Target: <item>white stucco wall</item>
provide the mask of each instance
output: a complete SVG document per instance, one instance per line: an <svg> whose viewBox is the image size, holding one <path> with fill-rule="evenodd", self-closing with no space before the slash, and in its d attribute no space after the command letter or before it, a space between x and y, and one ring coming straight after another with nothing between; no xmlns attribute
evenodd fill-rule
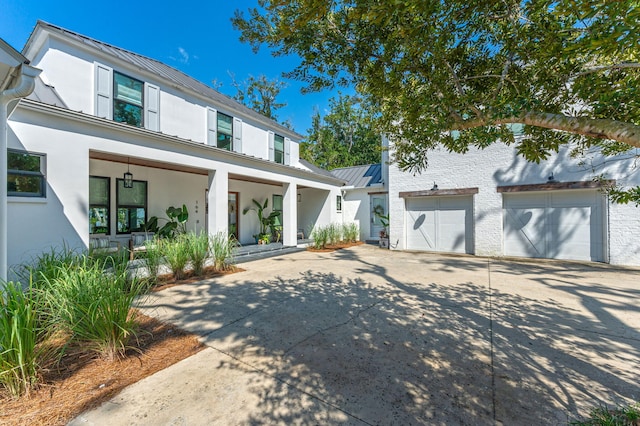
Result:
<svg viewBox="0 0 640 426"><path fill-rule="evenodd" d="M369 193L372 189L364 188L347 190L345 195L343 198L343 221L346 223L353 222L358 225L360 232L360 241L365 241L371 239L378 239L380 236L371 236L371 205Z"/></svg>
<svg viewBox="0 0 640 426"><path fill-rule="evenodd" d="M146 180L148 184L148 215L165 216L166 207L186 205L190 214L188 229L199 230L205 227L205 191L208 187L208 171L216 171L242 177L229 179L228 191L240 192L240 210L250 205L252 198L263 200L268 195L271 211L273 194L283 194L283 184L294 185L305 193L306 205L315 206L302 212L292 212L292 218L302 217L306 221L314 220L323 225L337 221L335 210L335 195L339 193L339 188L333 184L316 181L313 176L273 163L213 149L202 144L168 140L153 132L142 131L122 125L114 125L110 121L73 114L64 117L45 108L28 109L20 105L9 120L9 147L46 155L47 198L43 199L11 197L8 208L9 234L8 265L27 262L34 256L54 246L65 244L72 248L86 248L89 240L88 201L89 175L111 177L112 235L126 245L128 236L116 236L115 217L115 178L121 178L126 170L127 159L131 159L130 170L136 180ZM252 229L251 221L257 221L253 215L240 216L241 243L253 243L252 235L258 228ZM91 152L116 154L120 161L109 161L90 159ZM168 170L173 166L185 165L199 170L200 174ZM136 166L136 161L157 161L158 167ZM296 223L284 224L295 230L301 227ZM265 180L273 184L255 183ZM224 203L228 194L223 193Z"/></svg>
<svg viewBox="0 0 640 426"><path fill-rule="evenodd" d="M405 228L405 200L398 196L399 192L429 190L435 182L440 190L479 187L479 192L473 196L475 255L498 256L503 255L503 220L502 216L503 196L495 190L497 186L535 184L545 183L551 173L558 182L591 181L594 175L591 168L579 164L580 159L571 158L566 147L546 161L537 164L528 162L517 156L514 148L497 142L484 150L471 149L467 154L454 154L441 149L429 153L429 168L421 174L414 176L400 171L395 164L389 166L390 235L393 243L398 239L398 249L406 249ZM640 265L640 209L632 205L617 205L609 203L608 207L609 255L611 264ZM615 180L624 186L640 185L640 171L635 171L632 160L610 161L598 168L596 174L604 173L606 178ZM595 153L587 158L589 164L602 164L603 159Z"/></svg>
<svg viewBox="0 0 640 426"><path fill-rule="evenodd" d="M48 37L43 43L38 52L29 52L33 57L33 65L43 70L41 77L45 82L53 86L71 110L94 114L96 100L95 63L101 64L125 75L160 88L159 120L160 131L165 134L206 144L207 132L207 106L225 114L242 119L242 153L259 158L269 160L268 133L269 129L262 123L249 116L243 118L224 105L207 104L207 100L185 91L171 82L166 82L155 75L128 64L124 64L104 53L92 51L88 48L79 48L56 37ZM290 165L298 167L299 151L296 141L292 139L290 153Z"/></svg>

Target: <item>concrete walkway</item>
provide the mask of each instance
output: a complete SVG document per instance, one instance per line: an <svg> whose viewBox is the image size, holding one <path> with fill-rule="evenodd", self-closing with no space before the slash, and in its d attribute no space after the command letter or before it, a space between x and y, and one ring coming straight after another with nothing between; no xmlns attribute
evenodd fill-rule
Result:
<svg viewBox="0 0 640 426"><path fill-rule="evenodd" d="M330 253L303 252L243 264L247 271L198 283L174 287L152 295L145 303L145 312L199 334L209 348L128 388L101 407L74 419L73 425L99 424L122 425L380 424L471 425L496 424L561 425L599 404L627 403L640 398L640 270L619 270L608 266L551 262L529 263L387 251L368 245Z"/></svg>

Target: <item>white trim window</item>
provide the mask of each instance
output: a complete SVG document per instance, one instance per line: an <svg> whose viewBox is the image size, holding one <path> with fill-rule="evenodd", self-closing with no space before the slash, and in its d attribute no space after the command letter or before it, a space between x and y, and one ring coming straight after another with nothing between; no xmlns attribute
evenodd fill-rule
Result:
<svg viewBox="0 0 640 426"><path fill-rule="evenodd" d="M114 80L113 85L114 92L113 101L113 121L121 122L139 127L143 127L144 121L144 82L125 75L115 71L114 70L113 75Z"/></svg>
<svg viewBox="0 0 640 426"><path fill-rule="evenodd" d="M101 117L154 131L160 131L160 87L137 79L117 71L105 65L95 62L95 115Z"/></svg>
<svg viewBox="0 0 640 426"><path fill-rule="evenodd" d="M273 161L280 164L285 164L285 138L275 133L274 138L274 157Z"/></svg>
<svg viewBox="0 0 640 426"><path fill-rule="evenodd" d="M17 150L7 149L7 164L8 168L7 181L7 195L19 197L33 197L46 198L46 175L45 171L46 159L46 155Z"/></svg>
<svg viewBox="0 0 640 426"><path fill-rule="evenodd" d="M231 151L233 148L233 117L227 115L217 111L217 147L223 149Z"/></svg>

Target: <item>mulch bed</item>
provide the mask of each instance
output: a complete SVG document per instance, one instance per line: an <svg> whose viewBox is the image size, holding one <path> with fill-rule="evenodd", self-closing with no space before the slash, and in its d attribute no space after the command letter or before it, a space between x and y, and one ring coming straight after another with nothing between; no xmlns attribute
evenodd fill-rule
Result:
<svg viewBox="0 0 640 426"><path fill-rule="evenodd" d="M307 247L308 252L309 251L316 252L331 252L342 249L360 245L364 244L364 242L361 241L350 243L343 243L328 245L321 249L317 249L311 246Z"/></svg>
<svg viewBox="0 0 640 426"><path fill-rule="evenodd" d="M4 390L0 388L0 425L63 425L83 412L98 406L116 395L124 388L201 351L205 346L197 340L197 336L172 325L136 312L140 325L137 340L130 343L135 347L128 350L124 359L110 361L98 358L77 348L69 348L60 361L43 374L40 387L31 393L29 398L14 399ZM177 282L171 275L161 277L151 291L159 291L173 286L192 283L222 275L244 271L240 268L234 267L222 272L207 268L201 276L190 276Z"/></svg>

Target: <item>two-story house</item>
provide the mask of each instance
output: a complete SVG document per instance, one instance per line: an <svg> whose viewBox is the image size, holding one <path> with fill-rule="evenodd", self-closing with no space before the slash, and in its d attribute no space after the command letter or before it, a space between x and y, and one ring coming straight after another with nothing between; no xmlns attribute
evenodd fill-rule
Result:
<svg viewBox="0 0 640 426"><path fill-rule="evenodd" d="M256 215L242 215L243 208L252 206L252 200L269 200L269 207L282 212L282 241L285 246L296 246L298 232L337 220L336 207L342 181L326 173L320 173L299 158L299 134L261 115L181 72L163 63L44 22L38 22L21 53L33 67L42 71L35 79L35 91L11 109L6 134L8 169L7 218L8 266L20 264L52 246L87 247L92 233L105 233L125 244L133 231L139 231L150 216L164 217L167 207L187 205L189 213L188 229L200 232L233 232L241 243L252 243L259 228Z"/></svg>

